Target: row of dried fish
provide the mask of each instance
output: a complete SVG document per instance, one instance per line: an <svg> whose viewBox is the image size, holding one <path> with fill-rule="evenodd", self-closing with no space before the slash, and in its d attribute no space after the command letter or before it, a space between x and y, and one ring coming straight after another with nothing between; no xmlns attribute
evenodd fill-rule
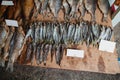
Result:
<svg viewBox="0 0 120 80"><path fill-rule="evenodd" d="M56 20L57 16L58 18L58 14L61 9L63 9L64 15L65 20L69 20L69 18L77 18L75 19L79 18L83 18L85 14L86 10L87 11L91 14L92 20L93 21L95 21L95 13L97 5L97 3L99 8L103 14L103 18L102 21L107 21L107 17L110 9L110 6L108 0L34 0L35 6L37 11L35 15L36 18L39 13L45 15L43 16L47 16L49 13L53 13L52 14ZM77 12L78 14L80 11L81 15L79 16L78 16Z"/></svg>
<svg viewBox="0 0 120 80"><path fill-rule="evenodd" d="M27 44L27 49L25 61L29 61L30 60L32 64L35 57L37 64L43 63L46 64L48 53L51 53L51 61L53 58L54 53L55 55L56 63L60 65L63 53L65 48L67 48L67 45L72 44L79 44L85 42L88 48L90 44L97 45L100 41L101 39L110 40L112 35L112 29L109 27L104 26L97 24L96 24L83 21L82 22L74 24L74 23L63 23L39 22L35 22L28 25L29 28L25 36L22 26L20 26L17 28L13 27L9 27L4 23L3 22L0 26L0 66L5 66L5 60L8 59L8 63L6 69L12 71L13 71L13 65L14 63L18 58L23 50L24 45Z"/></svg>
<svg viewBox="0 0 120 80"><path fill-rule="evenodd" d="M28 31L26 35L26 39L29 36L31 36L32 39L35 44L35 45L39 43L45 42L57 44L63 44L67 45L72 44L79 44L85 42L86 42L87 47L91 44L95 44L95 45L100 42L101 39L108 40L110 40L112 35L112 29L109 27L108 27L101 25L88 22L83 21L75 24L73 23L59 23L55 22L57 23L45 22L35 22L30 25L30 29Z"/></svg>

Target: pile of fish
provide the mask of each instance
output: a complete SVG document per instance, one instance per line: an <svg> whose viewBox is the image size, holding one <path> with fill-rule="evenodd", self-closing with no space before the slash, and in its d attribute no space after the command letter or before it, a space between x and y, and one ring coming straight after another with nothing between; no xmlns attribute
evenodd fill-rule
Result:
<svg viewBox="0 0 120 80"><path fill-rule="evenodd" d="M26 26L26 29L28 26L28 29L26 33L26 36L23 29L21 25L17 28L13 27L10 27L6 26L3 22L0 26L0 66L5 66L5 62L8 58L8 63L6 69L12 71L13 71L13 65L16 60L21 56L21 53L25 44L27 45L25 61L26 62L30 61L32 65L35 58L38 65L42 63L42 61L44 65L46 65L48 53L49 54L51 55L51 62L53 61L53 57L55 54L56 64L60 65L63 55L64 51L68 46L69 45L77 45L81 44L86 43L87 49L91 45L98 47L99 43L101 39L106 40L110 40L112 35L112 29L109 27L105 26L90 22L84 21L82 21L77 23L59 22L34 22L29 25Z"/></svg>
<svg viewBox="0 0 120 80"><path fill-rule="evenodd" d="M97 4L100 10L103 14L103 16L102 21L106 21L107 23L107 17L109 13L110 7L108 0L34 0L36 11L35 15L33 16L37 17L39 13L40 14L42 14L45 18L45 16L49 16L49 13L52 14L54 19L56 20L58 18L58 14L60 11L62 9L64 13L64 19L66 20L70 20L68 19L74 18L78 20L78 19L82 19L87 11L88 12L91 14L91 20L95 22L95 13L97 6ZM79 12L79 16L78 14Z"/></svg>

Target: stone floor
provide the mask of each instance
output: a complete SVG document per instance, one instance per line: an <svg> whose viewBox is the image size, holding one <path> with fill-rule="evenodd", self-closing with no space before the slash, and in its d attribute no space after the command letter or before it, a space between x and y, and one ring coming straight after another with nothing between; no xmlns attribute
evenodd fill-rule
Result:
<svg viewBox="0 0 120 80"><path fill-rule="evenodd" d="M62 70L58 69L42 68L38 67L34 67L22 65L15 65L14 70L14 72L12 73L7 72L2 68L0 68L0 80L120 80L120 74L113 75L109 74L103 74L90 72L76 71Z"/></svg>

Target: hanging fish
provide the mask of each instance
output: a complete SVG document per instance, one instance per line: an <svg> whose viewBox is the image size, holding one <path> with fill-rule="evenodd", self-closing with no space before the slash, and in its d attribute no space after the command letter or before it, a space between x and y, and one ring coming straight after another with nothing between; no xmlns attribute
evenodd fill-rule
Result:
<svg viewBox="0 0 120 80"><path fill-rule="evenodd" d="M49 44L46 44L44 48L43 61L44 65L46 65L46 62L49 50Z"/></svg>
<svg viewBox="0 0 120 80"><path fill-rule="evenodd" d="M2 48L4 48L5 47L6 41L7 40L8 34L9 33L9 29L8 26L5 25L5 23L2 23L0 24L0 66L4 67L4 62L3 62L3 59L2 59L4 55L4 52L2 52ZM3 53L3 54L2 54Z"/></svg>
<svg viewBox="0 0 120 80"><path fill-rule="evenodd" d="M80 0L68 0L69 3L71 7L71 11L69 16L72 18L77 18L77 5L79 1Z"/></svg>
<svg viewBox="0 0 120 80"><path fill-rule="evenodd" d="M44 50L45 44L44 42L41 46L41 51L39 55L39 57L40 55L39 60L40 65L43 61L43 56L44 58L43 54L44 56Z"/></svg>
<svg viewBox="0 0 120 80"><path fill-rule="evenodd" d="M10 27L10 30L7 38L5 42L4 51L4 53L1 59L0 64L2 64L4 68L5 64L4 66L5 63L5 61L6 57L9 55L8 51L9 53L10 46L10 42L12 38L14 31L15 33L15 28L14 27Z"/></svg>
<svg viewBox="0 0 120 80"><path fill-rule="evenodd" d="M34 0L22 0L21 3L22 1L21 5L22 3L22 11L23 9L22 13L23 11L23 15L25 19L26 20L32 19L31 18L33 14L34 6Z"/></svg>
<svg viewBox="0 0 120 80"><path fill-rule="evenodd" d="M42 0L34 0L36 11L35 15L34 16L36 19L37 17L40 12L42 4Z"/></svg>
<svg viewBox="0 0 120 80"><path fill-rule="evenodd" d="M6 70L10 70L10 72L13 72L13 65L15 61L18 57L19 56L21 55L21 50L22 52L24 44L23 40L24 42L24 37L23 30L21 26L19 26L19 28L17 30L16 35L14 39L15 39L13 43L14 43L14 45L12 53L10 54L7 66Z"/></svg>
<svg viewBox="0 0 120 80"><path fill-rule="evenodd" d="M41 52L40 54L41 50L41 45L40 43L37 47L36 56L36 62L38 66L40 62L39 61L40 56Z"/></svg>
<svg viewBox="0 0 120 80"><path fill-rule="evenodd" d="M109 12L110 8L110 4L109 4L108 0L98 0L98 5L103 14L103 16L102 21L106 21L107 23L107 19Z"/></svg>
<svg viewBox="0 0 120 80"><path fill-rule="evenodd" d="M95 21L95 14L97 2L97 0L84 0L85 7L87 11L91 14L92 20L94 23Z"/></svg>
<svg viewBox="0 0 120 80"><path fill-rule="evenodd" d="M63 57L64 48L62 44L59 44L56 48L55 58L56 60L56 64L60 65L61 63L61 61Z"/></svg>
<svg viewBox="0 0 120 80"><path fill-rule="evenodd" d="M58 24L54 24L54 30L53 35L53 39L55 43L56 44L57 44L61 41L60 28Z"/></svg>
<svg viewBox="0 0 120 80"><path fill-rule="evenodd" d="M63 0L63 4L64 12L64 18L67 22L69 19L69 15L71 10L70 3L69 5L68 0Z"/></svg>
<svg viewBox="0 0 120 80"><path fill-rule="evenodd" d="M49 1L50 0L43 0L42 2L41 13L44 17L47 16L48 16L48 12L49 8L48 10L49 3L48 5Z"/></svg>

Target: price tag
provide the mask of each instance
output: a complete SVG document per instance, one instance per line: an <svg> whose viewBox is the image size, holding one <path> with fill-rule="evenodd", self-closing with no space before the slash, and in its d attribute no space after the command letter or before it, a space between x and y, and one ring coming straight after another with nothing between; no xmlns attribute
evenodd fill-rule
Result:
<svg viewBox="0 0 120 80"><path fill-rule="evenodd" d="M104 51L108 52L113 53L116 45L116 43L114 42L103 40L101 40L99 48L100 51Z"/></svg>
<svg viewBox="0 0 120 80"><path fill-rule="evenodd" d="M13 6L14 5L13 1L2 1L1 5L8 6Z"/></svg>
<svg viewBox="0 0 120 80"><path fill-rule="evenodd" d="M6 25L11 26L18 27L18 22L15 20L13 20L5 19Z"/></svg>
<svg viewBox="0 0 120 80"><path fill-rule="evenodd" d="M67 56L73 57L84 58L84 50L79 50L71 49L67 49Z"/></svg>

